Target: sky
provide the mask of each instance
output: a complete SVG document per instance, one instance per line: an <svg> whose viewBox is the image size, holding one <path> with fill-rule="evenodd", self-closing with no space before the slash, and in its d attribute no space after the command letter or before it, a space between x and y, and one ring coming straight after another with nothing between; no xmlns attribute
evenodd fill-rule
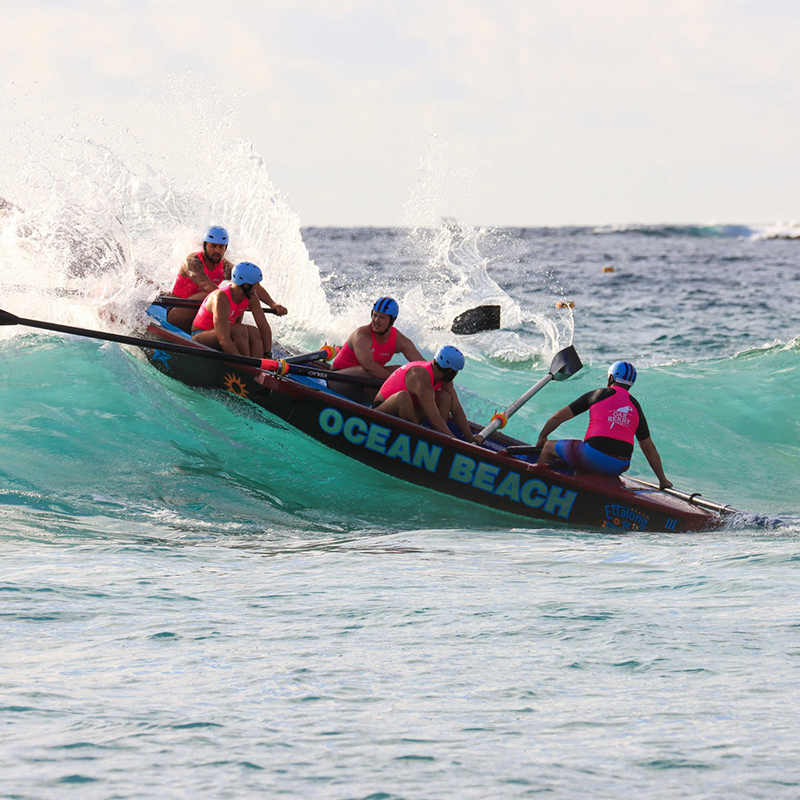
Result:
<svg viewBox="0 0 800 800"><path fill-rule="evenodd" d="M0 52L3 81L37 87L44 97L55 90L109 109L188 74L207 89L207 124L232 103L236 105L235 134L252 142L266 163L271 180L305 226L386 226L418 223L422 215L448 216L469 225L520 226L691 223L769 223L800 219L800 4L794 0L443 0L75 0L0 0L4 30Z"/></svg>

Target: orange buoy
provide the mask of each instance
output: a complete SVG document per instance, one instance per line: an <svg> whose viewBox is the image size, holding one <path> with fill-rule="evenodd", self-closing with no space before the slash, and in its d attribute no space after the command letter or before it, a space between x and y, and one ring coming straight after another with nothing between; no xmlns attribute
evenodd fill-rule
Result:
<svg viewBox="0 0 800 800"><path fill-rule="evenodd" d="M574 308L574 301L559 301L555 303L555 307L560 309L567 308Z"/></svg>
<svg viewBox="0 0 800 800"><path fill-rule="evenodd" d="M602 272L605 273L611 273L615 272L615 268L612 266L607 266L602 268Z"/></svg>

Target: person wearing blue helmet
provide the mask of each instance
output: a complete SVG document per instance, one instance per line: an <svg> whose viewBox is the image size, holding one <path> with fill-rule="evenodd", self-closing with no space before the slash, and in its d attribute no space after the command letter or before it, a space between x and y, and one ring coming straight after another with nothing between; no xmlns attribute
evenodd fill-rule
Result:
<svg viewBox="0 0 800 800"><path fill-rule="evenodd" d="M271 357L271 330L267 322L256 290L263 276L260 268L251 262L241 262L232 269L231 281L224 281L202 301L192 323L192 338L205 345L230 353L258 358ZM247 310L253 314L255 326L242 323L242 317Z"/></svg>
<svg viewBox="0 0 800 800"><path fill-rule="evenodd" d="M563 459L577 474L596 473L618 476L628 470L633 451L634 441L638 441L641 449L657 478L661 489L670 488L673 484L666 478L660 456L652 440L645 416L638 401L629 392L637 376L636 368L629 362L618 361L609 366L607 386L588 392L550 417L541 430L537 444L542 449L536 465L549 466L557 458ZM554 441L548 440L548 436L564 422L588 410L589 424L583 440L565 439Z"/></svg>
<svg viewBox="0 0 800 800"><path fill-rule="evenodd" d="M480 439L472 431L453 384L456 375L465 367L464 355L454 346L446 345L440 347L431 361L416 361L403 365L392 373L381 387L375 399L374 409L419 424L427 419L432 428L449 437L454 436L447 422L452 419L466 441L479 443Z"/></svg>
<svg viewBox="0 0 800 800"><path fill-rule="evenodd" d="M388 365L395 354L401 354L409 361L422 361L423 357L412 341L393 325L399 313L398 303L392 297L381 297L373 304L370 324L359 327L352 332L332 363L332 369L343 374L377 378L384 381L399 365ZM352 399L362 400L366 396L370 401L375 395L375 391L329 379L328 384L331 389Z"/></svg>
<svg viewBox="0 0 800 800"><path fill-rule="evenodd" d="M212 225L205 232L201 251L189 254L179 269L172 291L173 296L194 300L202 300L218 288L222 281L231 279L233 264L224 257L229 244L229 235L226 229L217 225ZM167 318L170 323L188 332L196 312L193 308L176 308L169 309ZM275 311L278 316L286 314L286 308L274 302L264 287L258 284L257 292L260 299Z"/></svg>

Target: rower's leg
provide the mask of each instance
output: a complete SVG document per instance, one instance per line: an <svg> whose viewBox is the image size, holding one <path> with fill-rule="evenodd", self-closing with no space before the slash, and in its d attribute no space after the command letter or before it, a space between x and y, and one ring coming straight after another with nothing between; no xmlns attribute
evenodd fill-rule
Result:
<svg viewBox="0 0 800 800"><path fill-rule="evenodd" d="M435 401L440 414L440 415L446 424L448 420L452 409L452 394L448 391L440 391L435 393Z"/></svg>
<svg viewBox="0 0 800 800"><path fill-rule="evenodd" d="M416 411L413 405L411 394L407 391L400 391L390 397L375 409L410 422L418 423L419 421Z"/></svg>
<svg viewBox="0 0 800 800"><path fill-rule="evenodd" d="M245 327L247 331L249 340L249 356L257 358L263 358L264 354L264 349L260 332L256 326L246 325Z"/></svg>
<svg viewBox="0 0 800 800"><path fill-rule="evenodd" d="M171 308L167 313L167 321L171 324L187 332L191 332L192 324L199 307L197 308ZM192 295L187 299L201 301L206 297L207 293L201 292Z"/></svg>
<svg viewBox="0 0 800 800"><path fill-rule="evenodd" d="M255 329L259 339L259 345L262 349L262 355L257 357L262 357L265 355L271 358L272 346L272 333L271 328L267 322L265 333L263 339L257 327Z"/></svg>
<svg viewBox="0 0 800 800"><path fill-rule="evenodd" d="M201 331L197 333L192 337L193 341L196 341L204 345L220 350L222 349L219 343L216 332L212 328L211 330Z"/></svg>
<svg viewBox="0 0 800 800"><path fill-rule="evenodd" d="M556 458L555 441L549 440L544 444L537 460L536 464L540 466L547 466Z"/></svg>
<svg viewBox="0 0 800 800"><path fill-rule="evenodd" d="M246 356L250 356L250 344L249 335L244 325L237 323L230 326L230 333L231 339L239 354Z"/></svg>
<svg viewBox="0 0 800 800"><path fill-rule="evenodd" d="M360 366L355 366L337 370L331 370L331 377L327 378L327 384L330 389L348 398L360 402L366 399L372 402L377 394L378 388L364 387L334 380L337 374L346 375L351 375L359 377L370 377L366 371Z"/></svg>

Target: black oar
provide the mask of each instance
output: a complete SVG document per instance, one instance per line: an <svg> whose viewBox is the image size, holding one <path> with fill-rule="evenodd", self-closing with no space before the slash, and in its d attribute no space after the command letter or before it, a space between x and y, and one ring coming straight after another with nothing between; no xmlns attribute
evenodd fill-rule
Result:
<svg viewBox="0 0 800 800"><path fill-rule="evenodd" d="M0 309L0 325L20 325L123 344L147 349L181 353L187 355L245 365L277 374L297 374L326 379L335 374L337 381L366 386L379 386L383 383L376 379L347 375L340 375L331 371L289 363L285 360L263 359L227 353L209 348L155 340L110 333L19 317Z"/></svg>
<svg viewBox="0 0 800 800"><path fill-rule="evenodd" d="M287 373L318 378L331 381L349 383L369 387L382 387L384 380L345 374L343 375L338 371L322 369L293 363L287 363Z"/></svg>
<svg viewBox="0 0 800 800"><path fill-rule="evenodd" d="M320 350L283 359L286 363L293 364L299 364L317 360L329 361L337 355L339 348L331 345L325 345Z"/></svg>
<svg viewBox="0 0 800 800"><path fill-rule="evenodd" d="M496 330L500 328L500 317L501 307L497 305L482 305L463 312L454 319L451 328L451 332L458 335L468 335L490 330Z"/></svg>
<svg viewBox="0 0 800 800"><path fill-rule="evenodd" d="M188 298L183 298L167 295L161 295L152 301L152 305L157 305L169 308L175 307L180 308L189 308L198 309L202 301L199 299L195 300ZM263 313L276 314L277 312L272 308L262 305Z"/></svg>
<svg viewBox="0 0 800 800"><path fill-rule="evenodd" d="M558 352L552 360L549 373L534 385L528 391L515 401L503 412L498 412L493 416L491 422L478 434L484 440L498 429L505 426L509 417L515 413L535 394L552 380L560 381L569 378L582 368L582 363L574 347L572 345Z"/></svg>

